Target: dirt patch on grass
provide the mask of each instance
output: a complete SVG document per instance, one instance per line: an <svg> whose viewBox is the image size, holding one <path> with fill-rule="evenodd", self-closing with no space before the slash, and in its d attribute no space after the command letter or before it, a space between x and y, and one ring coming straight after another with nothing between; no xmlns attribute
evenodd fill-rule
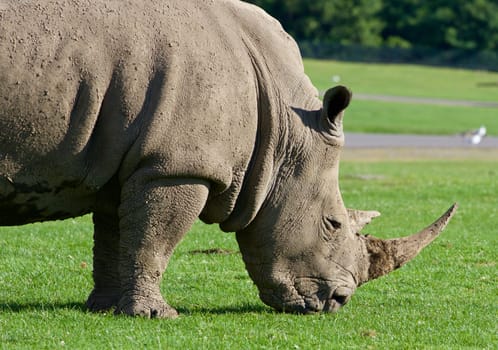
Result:
<svg viewBox="0 0 498 350"><path fill-rule="evenodd" d="M226 249L218 248L211 248L213 249L193 250L188 253L196 255L198 254L213 255L225 255L236 254L239 252L235 251Z"/></svg>
<svg viewBox="0 0 498 350"><path fill-rule="evenodd" d="M368 161L372 162L385 161L406 161L429 160L463 160L486 161L498 161L498 150L491 148L359 148L349 149L346 147L343 151L341 158L344 161Z"/></svg>

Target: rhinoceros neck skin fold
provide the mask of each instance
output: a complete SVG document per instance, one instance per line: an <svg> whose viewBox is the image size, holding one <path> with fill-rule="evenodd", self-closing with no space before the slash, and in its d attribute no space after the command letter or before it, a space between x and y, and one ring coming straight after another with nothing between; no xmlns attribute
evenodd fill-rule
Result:
<svg viewBox="0 0 498 350"><path fill-rule="evenodd" d="M228 232L239 231L248 225L255 217L269 194L274 183L279 175L281 162L287 155L287 151L295 144L299 145L301 141L292 137L301 135L289 135L289 130L293 128L294 109L301 109L310 112L320 109L321 104L318 98L317 90L313 87L308 77L304 74L304 70L296 43L284 32L278 22L272 20L259 28L253 28L253 23L261 14L259 9L251 7L252 11L243 16L237 11L233 12L239 19L239 24L243 29L241 36L244 49L250 60L251 75L257 94L257 124L253 150L236 203L229 217L221 221L220 225L221 229ZM267 27L274 27L274 31L266 31ZM308 123L313 119L306 115L310 119L303 122Z"/></svg>

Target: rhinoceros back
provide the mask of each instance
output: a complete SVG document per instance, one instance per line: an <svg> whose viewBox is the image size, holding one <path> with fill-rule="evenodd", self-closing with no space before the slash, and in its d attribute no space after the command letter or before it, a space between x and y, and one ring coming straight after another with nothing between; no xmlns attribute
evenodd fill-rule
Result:
<svg viewBox="0 0 498 350"><path fill-rule="evenodd" d="M209 200L219 209L206 211L207 221L223 221L233 209L257 145L257 134L279 116L261 108L270 105L287 105L298 107L316 99L316 92L305 75L297 47L277 22L255 7L238 1L112 1L4 1L0 3L0 196L2 198L0 224L13 224L79 215L92 210L97 192L113 179L122 182L143 162L153 163L161 176L201 178L213 184ZM276 91L262 103L261 89Z"/></svg>

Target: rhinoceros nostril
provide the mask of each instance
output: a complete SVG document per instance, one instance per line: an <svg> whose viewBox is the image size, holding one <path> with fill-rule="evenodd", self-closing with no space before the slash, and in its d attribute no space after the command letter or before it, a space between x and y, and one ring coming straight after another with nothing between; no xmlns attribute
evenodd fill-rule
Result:
<svg viewBox="0 0 498 350"><path fill-rule="evenodd" d="M350 290L346 288L338 287L334 292L332 296L332 299L342 306L349 302L351 295L352 294Z"/></svg>
<svg viewBox="0 0 498 350"><path fill-rule="evenodd" d="M342 305L346 304L349 300L349 296L337 295L333 295L332 299L334 300L341 305Z"/></svg>

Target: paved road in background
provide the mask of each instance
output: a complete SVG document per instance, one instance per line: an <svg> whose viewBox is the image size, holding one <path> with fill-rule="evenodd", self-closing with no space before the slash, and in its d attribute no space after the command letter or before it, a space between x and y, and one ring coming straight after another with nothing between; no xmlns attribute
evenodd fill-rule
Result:
<svg viewBox="0 0 498 350"><path fill-rule="evenodd" d="M346 133L345 138L345 146L342 153L341 159L348 161L391 161L440 160L440 161L453 160L488 161L498 162L498 137L486 137L477 145L472 145L462 136L436 136L414 135L374 134Z"/></svg>
<svg viewBox="0 0 498 350"><path fill-rule="evenodd" d="M485 136L478 144L471 144L469 136L457 135L444 136L424 135L414 135L345 133L345 149L349 157L364 159L379 157L379 159L386 157L403 159L417 157L430 159L434 158L445 159L489 159L498 160L498 137ZM427 98L400 96L368 94L354 93L354 99L363 100L371 100L387 102L396 102L416 104L445 105L449 106L470 107L498 108L498 102L457 100L433 98Z"/></svg>
<svg viewBox="0 0 498 350"><path fill-rule="evenodd" d="M435 148L444 149L448 148L459 149L463 148L474 149L491 149L496 148L498 153L498 137L484 137L478 145L474 145L470 144L469 140L460 135L450 136L407 135L382 134L345 133L345 138L346 142L345 147L350 149L367 148Z"/></svg>
<svg viewBox="0 0 498 350"><path fill-rule="evenodd" d="M372 134L352 133L346 133L346 147L351 149L366 148L405 148L426 149L430 148L445 149L460 149L464 148L473 149L487 149L498 148L498 137L484 137L480 143L476 145L471 144L470 139L460 135L449 136L415 135ZM387 102L396 102L416 104L445 105L449 106L470 107L498 108L498 102L456 100L433 98L427 98L400 96L355 93L354 98L360 100L371 100Z"/></svg>

